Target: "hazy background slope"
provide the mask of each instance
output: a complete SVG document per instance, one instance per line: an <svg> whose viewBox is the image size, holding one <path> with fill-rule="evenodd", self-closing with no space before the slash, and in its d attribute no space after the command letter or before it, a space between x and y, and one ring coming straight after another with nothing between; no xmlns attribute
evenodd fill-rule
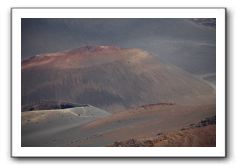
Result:
<svg viewBox="0 0 237 165"><path fill-rule="evenodd" d="M170 64L162 63L154 56L145 51L138 49L123 49L118 47L106 46L86 46L78 49L62 52L37 56L29 59L22 62L22 105L30 104L45 100L60 100L82 104L88 104L109 110L112 110L116 108L136 106L147 104L167 102L170 103L195 104L202 104L204 100L210 102L209 97L214 101L214 91L211 87L200 80L195 78L186 72Z"/></svg>
<svg viewBox="0 0 237 165"><path fill-rule="evenodd" d="M216 68L215 63L216 36L215 23L215 19L30 19L22 19L22 59L39 54L43 53L63 51L67 49L73 49L85 45L117 45L121 47L134 47L143 49L154 53L155 56L159 56L160 59L173 64L189 72L214 84L215 84L215 72ZM212 74L211 78L205 74Z"/></svg>

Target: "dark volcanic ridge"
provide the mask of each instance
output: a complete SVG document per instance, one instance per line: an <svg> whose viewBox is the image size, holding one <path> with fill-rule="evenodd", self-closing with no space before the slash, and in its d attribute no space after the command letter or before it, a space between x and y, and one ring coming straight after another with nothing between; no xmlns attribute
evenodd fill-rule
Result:
<svg viewBox="0 0 237 165"><path fill-rule="evenodd" d="M26 111L30 111L45 110L50 110L65 109L77 107L86 107L90 105L85 104L81 104L73 103L65 101L55 101L43 100L45 101L41 101L36 103L36 102L29 105L26 105L22 106L22 112Z"/></svg>
<svg viewBox="0 0 237 165"><path fill-rule="evenodd" d="M212 28L216 28L216 19L214 18L195 18L191 19L192 21L198 24L203 26L207 26Z"/></svg>
<svg viewBox="0 0 237 165"><path fill-rule="evenodd" d="M22 61L22 106L31 105L46 100L66 100L70 103L75 103L79 105L89 104L106 110L110 110L141 106L147 104L167 103L190 104L199 104L204 101L215 100L214 90L206 84L175 66L169 64L163 63L149 53L143 50L135 48L121 48L114 46L85 46L77 49L69 50L61 52L38 55L29 59Z"/></svg>

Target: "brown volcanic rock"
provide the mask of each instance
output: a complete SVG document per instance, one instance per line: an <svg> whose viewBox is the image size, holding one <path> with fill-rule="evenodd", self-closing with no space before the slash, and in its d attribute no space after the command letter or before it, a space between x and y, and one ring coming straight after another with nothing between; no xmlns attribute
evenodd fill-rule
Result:
<svg viewBox="0 0 237 165"><path fill-rule="evenodd" d="M152 137L141 139L136 139L132 138L126 141L119 142L115 142L111 145L107 145L109 146L118 147L215 147L216 145L216 125L209 125L207 126L198 128L194 128L186 130L177 131L165 134L161 134L157 137Z"/></svg>
<svg viewBox="0 0 237 165"><path fill-rule="evenodd" d="M112 144L107 146L126 147L215 147L216 145L216 116L212 116L206 118L195 124L191 124L187 127L177 131L173 131L166 133L159 133L154 137L155 136L144 138L132 138L128 140L124 141L117 141Z"/></svg>
<svg viewBox="0 0 237 165"><path fill-rule="evenodd" d="M70 102L81 104L88 104L109 110L112 110L116 107L127 107L164 102L173 103L192 104L204 101L211 102L215 101L213 89L201 81L192 77L191 75L171 65L162 63L146 51L135 49L121 48L110 46L87 46L76 49L63 52L39 55L23 61L22 64L22 105L26 105L45 100L63 100Z"/></svg>

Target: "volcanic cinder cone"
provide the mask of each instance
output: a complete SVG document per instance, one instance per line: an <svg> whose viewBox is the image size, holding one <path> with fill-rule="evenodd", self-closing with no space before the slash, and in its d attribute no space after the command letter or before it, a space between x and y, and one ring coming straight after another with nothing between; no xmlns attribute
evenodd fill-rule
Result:
<svg viewBox="0 0 237 165"><path fill-rule="evenodd" d="M22 61L22 105L35 104L41 101L48 100L61 100L81 104L89 104L109 111L118 108L123 108L134 107L146 104L161 103L190 104L202 104L202 102L215 101L215 91L207 84L178 68L172 65L160 61L149 53L143 50L134 48L133 49L125 48L121 48L113 46L85 46L77 49L61 52L38 55Z"/></svg>

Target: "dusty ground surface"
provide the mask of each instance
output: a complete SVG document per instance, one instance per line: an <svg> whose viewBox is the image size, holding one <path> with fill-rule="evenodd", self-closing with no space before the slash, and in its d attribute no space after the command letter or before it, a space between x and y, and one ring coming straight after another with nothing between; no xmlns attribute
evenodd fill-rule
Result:
<svg viewBox="0 0 237 165"><path fill-rule="evenodd" d="M161 133L166 134L168 142L164 140L153 145L158 146L177 146L184 146L203 145L202 142L189 143L185 141L200 141L210 134L214 136L215 134L215 130L213 126L202 128L196 128L193 130L183 130L181 134L174 131L183 129L195 124L208 117L215 116L215 104L207 105L194 105L196 106L171 104L164 105L154 104L131 109L113 114L107 112L96 108L91 108L90 111L84 111L80 109L74 109L76 108L62 110L40 111L22 112L22 146L107 146L112 144L117 141L125 141L132 138L137 139L141 139L149 137L154 137ZM177 144L172 144L170 139L174 139L177 138ZM183 142L181 137L187 136Z"/></svg>
<svg viewBox="0 0 237 165"><path fill-rule="evenodd" d="M216 145L216 124L206 123L201 123L203 124L192 125L192 127L187 128L183 128L179 131L175 131L163 134L164 133L158 133L156 136L152 137L143 138L137 139L132 138L126 141L115 142L111 145L108 146L117 147L215 147Z"/></svg>

